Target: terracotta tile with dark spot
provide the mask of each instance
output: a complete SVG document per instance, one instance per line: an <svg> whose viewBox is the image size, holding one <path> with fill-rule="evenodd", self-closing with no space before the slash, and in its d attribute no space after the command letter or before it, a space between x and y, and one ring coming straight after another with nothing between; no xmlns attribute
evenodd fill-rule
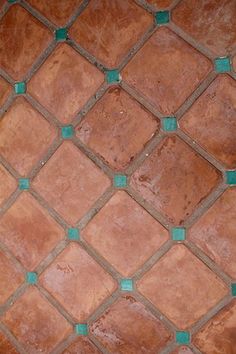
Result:
<svg viewBox="0 0 236 354"><path fill-rule="evenodd" d="M14 292L21 284L24 280L24 276L20 270L15 266L13 262L4 252L0 250L0 261L1 279L0 300L0 305L3 305L4 303ZM1 349L1 344L0 343L0 347Z"/></svg>
<svg viewBox="0 0 236 354"><path fill-rule="evenodd" d="M33 287L29 287L23 295L19 298L16 301L4 315L2 319L3 323L9 328L12 333L24 347L27 353L34 354L42 353L43 354L48 354L55 346L69 335L72 331L72 327L60 313L41 295L37 289Z"/></svg>
<svg viewBox="0 0 236 354"><path fill-rule="evenodd" d="M29 270L33 270L48 254L64 236L64 231L52 218L45 209L41 207L39 203L27 192L23 192L17 199L15 203L7 210L0 220L0 239L11 251L20 262Z"/></svg>
<svg viewBox="0 0 236 354"><path fill-rule="evenodd" d="M122 78L133 88L140 93L164 114L169 115L173 114L184 102L198 86L210 71L212 67L210 61L170 30L166 27L162 27L157 30L125 67L122 72Z"/></svg>
<svg viewBox="0 0 236 354"><path fill-rule="evenodd" d="M131 179L131 186L135 189L151 204L161 213L167 217L172 222L176 224L181 224L195 209L204 198L214 189L221 179L218 171L184 142L175 136L171 136L164 139L138 169L133 175Z"/></svg>
<svg viewBox="0 0 236 354"><path fill-rule="evenodd" d="M47 48L52 38L52 33L40 22L21 6L17 4L11 6L0 22L0 68L5 70L16 80L21 81L36 60L42 53L43 50Z"/></svg>
<svg viewBox="0 0 236 354"><path fill-rule="evenodd" d="M80 45L93 55L104 65L109 68L118 66L122 59L153 23L153 19L150 14L130 0L113 0L112 2L109 0L91 0L88 6L78 18L70 30L70 34L78 43ZM97 16L93 16L95 12Z"/></svg>
<svg viewBox="0 0 236 354"><path fill-rule="evenodd" d="M168 233L166 229L154 219L124 191L118 191L90 222L82 232L83 237L114 267L124 276L129 276L141 267L145 261L153 255L168 239Z"/></svg>
<svg viewBox="0 0 236 354"><path fill-rule="evenodd" d="M1 107L5 102L12 90L12 88L10 84L0 76L0 109Z"/></svg>
<svg viewBox="0 0 236 354"><path fill-rule="evenodd" d="M236 4L235 0L225 0L221 1L215 0L184 0L179 2L172 14L172 20L180 27L198 41L209 49L218 56L224 55L231 51L231 50L236 43Z"/></svg>
<svg viewBox="0 0 236 354"><path fill-rule="evenodd" d="M124 91L117 87L113 87L107 92L86 116L82 122L77 128L77 137L90 148L97 153L108 163L115 169L120 170L126 168L129 164L144 147L145 145L159 128L159 121L155 120L151 113L147 111L136 101Z"/></svg>
<svg viewBox="0 0 236 354"><path fill-rule="evenodd" d="M28 90L32 96L42 104L47 110L55 115L61 122L66 123L72 120L76 114L83 106L89 98L93 96L104 80L104 75L94 66L67 44L63 43L58 45L51 55L47 59L30 81L28 85Z"/></svg>
<svg viewBox="0 0 236 354"><path fill-rule="evenodd" d="M75 146L70 142L64 142L44 166L36 177L33 182L33 186L46 201L68 222L73 224L87 212L93 205L98 198L103 194L110 184L109 178L86 156Z"/></svg>
<svg viewBox="0 0 236 354"><path fill-rule="evenodd" d="M206 150L216 158L226 165L228 168L232 168L236 167L236 151L235 147L236 131L236 81L228 76L226 75L219 75L213 82L204 92L196 102L190 108L180 121L180 127Z"/></svg>
<svg viewBox="0 0 236 354"><path fill-rule="evenodd" d="M0 122L0 153L11 165L15 169L22 175L27 175L35 165L44 155L56 136L56 129L48 123L46 119L27 102L25 98L19 97L14 102L5 114Z"/></svg>
<svg viewBox="0 0 236 354"><path fill-rule="evenodd" d="M147 4L148 2L149 4L154 6L154 8L159 9L164 9L169 7L173 2L173 0L146 0Z"/></svg>
<svg viewBox="0 0 236 354"><path fill-rule="evenodd" d="M101 354L101 351L96 348L95 346L88 338L84 337L80 337L78 338L61 353L64 354Z"/></svg>
<svg viewBox="0 0 236 354"><path fill-rule="evenodd" d="M61 26L65 26L68 21L78 7L82 4L83 0L65 0L67 1L61 0L53 1L43 0L37 1L39 0L28 0L28 3L56 25Z"/></svg>
<svg viewBox="0 0 236 354"><path fill-rule="evenodd" d="M225 354L236 354L236 338L235 334L236 326L236 301L234 300L227 306L212 318L199 332L193 339L194 344L204 353Z"/></svg>
<svg viewBox="0 0 236 354"><path fill-rule="evenodd" d="M236 280L236 222L235 218L236 208L236 188L230 188L223 193L211 207L210 209L206 211L194 225L190 228L188 238L192 241L227 273Z"/></svg>
<svg viewBox="0 0 236 354"><path fill-rule="evenodd" d="M162 349L171 338L171 334L164 326L161 321L156 318L139 302L130 296L124 296L120 298L109 308L105 312L96 322L91 325L90 330L91 332L96 338L110 353L125 354L157 353Z"/></svg>
<svg viewBox="0 0 236 354"><path fill-rule="evenodd" d="M209 268L196 257L183 245L175 245L149 270L137 284L138 290L147 298L180 329L186 329L197 321L211 309L228 293L228 289L221 279L216 276Z"/></svg>
<svg viewBox="0 0 236 354"><path fill-rule="evenodd" d="M3 354L20 354L14 347L13 345L5 335L1 332L0 333L0 353Z"/></svg>
<svg viewBox="0 0 236 354"><path fill-rule="evenodd" d="M15 191L17 187L17 183L13 176L10 174L2 164L0 164L0 185L5 187L0 189L0 205Z"/></svg>
<svg viewBox="0 0 236 354"><path fill-rule="evenodd" d="M189 347L185 346L181 346L177 348L172 352L169 354L194 354L194 353Z"/></svg>
<svg viewBox="0 0 236 354"><path fill-rule="evenodd" d="M96 262L86 252L83 248L76 243L70 243L69 245L54 261L44 272L40 277L40 282L65 308L79 321L85 321L90 314L108 297L112 294L116 288L116 284L112 277Z"/></svg>

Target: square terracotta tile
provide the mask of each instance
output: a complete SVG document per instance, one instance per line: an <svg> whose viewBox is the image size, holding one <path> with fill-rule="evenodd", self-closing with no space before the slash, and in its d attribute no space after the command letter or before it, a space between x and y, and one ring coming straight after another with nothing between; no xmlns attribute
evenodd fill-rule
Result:
<svg viewBox="0 0 236 354"><path fill-rule="evenodd" d="M56 131L54 127L47 122L45 118L28 103L24 97L18 97L5 114L0 122L0 153L11 165L15 169L22 175L27 175L36 164L44 155L56 136Z"/></svg>
<svg viewBox="0 0 236 354"><path fill-rule="evenodd" d="M33 270L48 254L64 236L64 231L52 218L45 209L43 209L35 199L27 192L23 192L16 201L5 213L0 220L0 239L11 251L20 262L29 270Z"/></svg>
<svg viewBox="0 0 236 354"><path fill-rule="evenodd" d="M228 289L221 279L216 276L209 268L196 257L183 245L175 245L144 275L137 285L138 290L146 297L180 329L186 329L192 325L211 309L228 293Z"/></svg>
<svg viewBox="0 0 236 354"><path fill-rule="evenodd" d="M116 288L116 284L112 277L96 262L76 243L70 243L69 245L54 261L43 273L40 277L40 282L67 310L69 312L80 322L85 321L90 314L108 297L113 293Z"/></svg>
<svg viewBox="0 0 236 354"><path fill-rule="evenodd" d="M0 109L1 107L5 102L12 90L12 88L10 84L0 76Z"/></svg>
<svg viewBox="0 0 236 354"><path fill-rule="evenodd" d="M184 142L175 136L169 136L164 139L138 169L133 175L131 179L131 185L150 203L161 213L165 215L173 224L182 224L185 219L190 216L198 205L217 185L221 179L220 174L214 167L201 157Z"/></svg>
<svg viewBox="0 0 236 354"><path fill-rule="evenodd" d="M109 178L87 157L72 143L66 140L58 149L41 170L33 182L33 186L40 194L68 223L75 224L93 205L98 198L103 194L110 184Z"/></svg>
<svg viewBox="0 0 236 354"><path fill-rule="evenodd" d="M15 191L17 187L17 183L13 176L10 174L2 164L0 164L0 185L5 187L0 189L0 205Z"/></svg>
<svg viewBox="0 0 236 354"><path fill-rule="evenodd" d="M130 0L113 0L112 3L108 0L91 0L86 8L78 18L70 30L70 35L84 48L98 59L105 66L109 68L118 66L121 60L151 25L153 21L152 16L147 12ZM95 12L97 16L93 16Z"/></svg>
<svg viewBox="0 0 236 354"><path fill-rule="evenodd" d="M153 116L123 90L118 87L112 87L106 93L86 116L82 122L77 128L77 137L91 149L97 153L116 170L121 170L127 167L129 164L144 147L145 145L159 128L159 121L155 120Z"/></svg>
<svg viewBox="0 0 236 354"><path fill-rule="evenodd" d="M93 96L104 80L104 75L94 66L67 44L61 42L36 73L30 81L28 86L28 90L32 96L42 104L47 110L55 115L61 122L65 124L71 121L79 110L82 108L89 98Z"/></svg>
<svg viewBox="0 0 236 354"><path fill-rule="evenodd" d="M114 267L124 276L129 276L135 272L149 258L168 240L168 233L166 229L154 219L124 191L118 191L90 222L82 232L82 236Z"/></svg>
<svg viewBox="0 0 236 354"><path fill-rule="evenodd" d="M124 296L111 305L97 321L91 325L90 330L93 335L97 338L110 353L124 354L139 353L157 353L162 349L171 338L171 334L158 319L154 317L151 313L147 311L143 304L139 303L132 296Z"/></svg>
<svg viewBox="0 0 236 354"><path fill-rule="evenodd" d="M149 101L159 109L164 115L172 115L178 109L197 87L210 71L212 68L211 62L169 29L165 27L161 27L150 38L126 66L121 73L123 80L127 82L130 86L140 93Z"/></svg>
<svg viewBox="0 0 236 354"><path fill-rule="evenodd" d="M75 341L64 350L62 354L99 354L102 352L99 350L95 346L88 338L84 337L78 337Z"/></svg>
<svg viewBox="0 0 236 354"><path fill-rule="evenodd" d="M0 333L0 353L5 354L20 354L14 347L13 345L5 335L1 332Z"/></svg>
<svg viewBox="0 0 236 354"><path fill-rule="evenodd" d="M24 294L20 297L6 313L3 317L2 321L10 330L23 346L28 353L34 354L38 353L47 354L60 342L68 336L72 331L72 327L52 305L41 295L37 289L33 287L29 287Z"/></svg>
<svg viewBox="0 0 236 354"><path fill-rule="evenodd" d="M37 58L41 55L43 50L46 49L52 39L52 33L40 22L21 6L17 4L11 6L0 22L0 68L5 70L16 80L21 81L31 67Z"/></svg>

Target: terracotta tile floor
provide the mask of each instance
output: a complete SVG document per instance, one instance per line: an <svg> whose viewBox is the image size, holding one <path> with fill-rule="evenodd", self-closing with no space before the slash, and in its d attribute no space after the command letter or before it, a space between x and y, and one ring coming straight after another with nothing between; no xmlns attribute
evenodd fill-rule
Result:
<svg viewBox="0 0 236 354"><path fill-rule="evenodd" d="M0 0L0 354L236 354L236 17L236 0Z"/></svg>

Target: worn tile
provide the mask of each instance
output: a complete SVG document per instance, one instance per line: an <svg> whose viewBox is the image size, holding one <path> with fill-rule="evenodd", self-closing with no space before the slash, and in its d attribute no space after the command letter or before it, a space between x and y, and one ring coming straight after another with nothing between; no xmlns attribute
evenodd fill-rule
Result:
<svg viewBox="0 0 236 354"><path fill-rule="evenodd" d="M138 302L132 296L124 296L120 298L109 308L105 312L96 322L91 325L90 330L93 335L97 338L110 353L124 354L147 353L156 353L160 351L171 338L171 334L158 319L145 309L144 305Z"/></svg>
<svg viewBox="0 0 236 354"><path fill-rule="evenodd" d="M5 335L1 332L0 333L0 353L5 354L20 354L14 347L13 345ZM0 2L0 6L1 8L1 4Z"/></svg>
<svg viewBox="0 0 236 354"><path fill-rule="evenodd" d="M70 35L84 48L98 59L104 65L109 68L118 66L123 57L142 36L153 23L153 19L151 15L140 7L130 0L113 0L112 3L108 0L92 0L87 7L75 22L70 31Z"/></svg>
<svg viewBox="0 0 236 354"><path fill-rule="evenodd" d="M170 353L171 354L194 354L194 353L189 347L185 346L180 346Z"/></svg>
<svg viewBox="0 0 236 354"><path fill-rule="evenodd" d="M182 224L185 219L192 214L192 213L202 200L214 189L220 180L220 174L216 169L194 151L184 142L175 136L171 136L164 139L138 169L133 175L131 179L131 185L150 203L161 213L165 215L169 220L175 224Z"/></svg>
<svg viewBox="0 0 236 354"><path fill-rule="evenodd" d="M39 0L28 0L28 3L32 6L47 18L55 24L59 26L65 26L68 21L78 7L82 4L83 0L65 0L67 1L61 0L53 1L43 0L37 1Z"/></svg>
<svg viewBox="0 0 236 354"><path fill-rule="evenodd" d="M180 127L206 150L217 159L224 163L227 168L232 168L236 167L236 151L235 147L236 131L236 81L227 75L219 75L187 112L180 121Z"/></svg>
<svg viewBox="0 0 236 354"><path fill-rule="evenodd" d="M118 87L112 87L108 91L93 108L82 122L77 128L77 137L90 148L97 153L108 163L115 169L121 170L127 167L128 165L144 147L145 145L159 128L159 121L155 120L153 116L136 101L132 98L124 91Z"/></svg>
<svg viewBox="0 0 236 354"><path fill-rule="evenodd" d="M40 22L21 6L16 4L10 8L0 22L0 67L8 72L14 79L19 81L24 77L35 61L41 54L43 50L47 48L52 38L52 33Z"/></svg>
<svg viewBox="0 0 236 354"><path fill-rule="evenodd" d="M83 248L76 243L70 243L67 247L43 273L40 277L40 282L65 308L79 321L85 321L90 314L108 297L112 294L116 287L116 283L108 273L83 250Z"/></svg>
<svg viewBox="0 0 236 354"><path fill-rule="evenodd" d="M223 55L230 52L233 47L236 43L236 4L234 0L226 0L222 1L214 0L182 0L176 7L172 14L172 18L175 23L194 38L218 56Z"/></svg>
<svg viewBox="0 0 236 354"><path fill-rule="evenodd" d="M173 0L146 0L147 4L148 2L149 4L154 6L154 8L159 9L164 9L169 7L173 2Z"/></svg>
<svg viewBox="0 0 236 354"><path fill-rule="evenodd" d="M44 155L56 136L56 131L54 127L47 122L45 118L28 103L24 97L18 97L5 114L0 122L0 153L11 165L14 168L22 175L27 175L35 165Z"/></svg>
<svg viewBox="0 0 236 354"><path fill-rule="evenodd" d="M11 251L20 262L29 270L33 270L48 254L64 236L64 231L52 218L45 209L41 207L37 201L27 192L23 192L16 201L5 213L0 220L0 239Z"/></svg>
<svg viewBox="0 0 236 354"><path fill-rule="evenodd" d="M235 354L236 342L235 330L236 326L236 301L234 300L227 306L211 319L199 332L193 339L194 343L201 351L205 353L224 354L228 354L230 353Z"/></svg>
<svg viewBox="0 0 236 354"><path fill-rule="evenodd" d="M47 354L60 342L68 336L72 331L72 327L64 318L39 292L36 288L30 286L26 291L10 308L3 317L3 322L10 329L13 334L26 349L27 353L34 354L40 353Z"/></svg>
<svg viewBox="0 0 236 354"><path fill-rule="evenodd" d="M219 302L228 292L227 286L204 264L196 257L183 245L175 245L149 270L137 284L138 290L145 296L180 329L186 329L197 321Z"/></svg>
<svg viewBox="0 0 236 354"><path fill-rule="evenodd" d="M155 32L123 70L121 74L123 79L133 88L140 93L161 111L164 115L173 115L174 113L197 87L210 71L212 66L210 61L166 27L161 27Z"/></svg>
<svg viewBox="0 0 236 354"><path fill-rule="evenodd" d="M68 44L60 43L32 78L28 85L28 90L32 96L42 104L48 111L52 113L62 122L66 124L72 120L76 114L83 106L89 98L93 96L104 80L104 75L71 47Z"/></svg>
<svg viewBox="0 0 236 354"><path fill-rule="evenodd" d="M90 160L75 146L69 141L65 141L57 150L41 170L33 182L33 186L48 203L68 222L73 224L87 212L93 205L98 198L103 194L110 184L109 178Z"/></svg>
<svg viewBox="0 0 236 354"><path fill-rule="evenodd" d="M0 250L0 260L1 280L0 301L0 305L3 305L5 301L9 298L20 285L24 280L24 276L22 273L7 256L4 252ZM0 354L1 352L1 338L0 340Z"/></svg>
<svg viewBox="0 0 236 354"><path fill-rule="evenodd" d="M5 102L12 90L12 88L10 84L0 76L0 109L1 107Z"/></svg>
<svg viewBox="0 0 236 354"><path fill-rule="evenodd" d="M84 337L78 337L75 341L64 350L62 354L99 354L102 352L99 350L95 346L88 338Z"/></svg>
<svg viewBox="0 0 236 354"><path fill-rule="evenodd" d="M124 191L118 191L90 222L82 232L83 237L114 267L124 276L129 276L141 267L145 261L153 255L168 238L168 233L166 229L154 219Z"/></svg>
<svg viewBox="0 0 236 354"><path fill-rule="evenodd" d="M0 205L15 191L17 187L17 183L13 176L8 172L2 164L0 164L0 185L5 187L0 189Z"/></svg>
<svg viewBox="0 0 236 354"><path fill-rule="evenodd" d="M190 229L188 238L192 241L227 273L233 278L236 279L236 224L235 216L236 208L236 188L230 188L224 192L222 196L218 198L216 202L202 216Z"/></svg>

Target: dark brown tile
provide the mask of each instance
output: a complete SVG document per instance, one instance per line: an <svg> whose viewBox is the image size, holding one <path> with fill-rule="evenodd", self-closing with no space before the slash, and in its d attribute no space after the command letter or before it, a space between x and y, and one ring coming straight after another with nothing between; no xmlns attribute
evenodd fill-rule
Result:
<svg viewBox="0 0 236 354"><path fill-rule="evenodd" d="M11 93L12 89L11 85L5 80L0 76L0 109L1 107L5 102L10 93Z"/></svg>
<svg viewBox="0 0 236 354"><path fill-rule="evenodd" d="M6 170L4 166L0 164L0 185L5 187L0 189L0 205L15 191L17 187L17 183L13 176Z"/></svg>

